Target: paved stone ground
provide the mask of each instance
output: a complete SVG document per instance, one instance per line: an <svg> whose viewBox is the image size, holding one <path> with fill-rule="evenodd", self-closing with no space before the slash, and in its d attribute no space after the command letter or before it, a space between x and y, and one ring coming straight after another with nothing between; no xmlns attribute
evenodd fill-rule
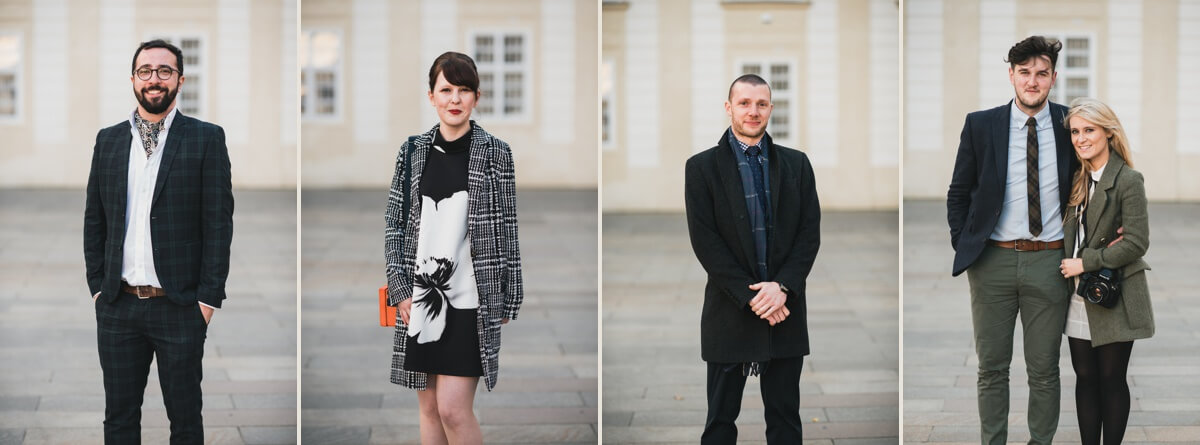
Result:
<svg viewBox="0 0 1200 445"><path fill-rule="evenodd" d="M697 443L705 420L705 367L699 352L699 322L705 274L692 253L683 214L604 214L603 387L603 438L605 443ZM807 298L812 354L806 358L800 385L806 443L827 444L897 443L899 426L898 389L899 322L897 212L825 212L822 223L822 247L808 283ZM739 423L740 439L750 443L763 443L765 430L758 382L748 381Z"/></svg>
<svg viewBox="0 0 1200 445"><path fill-rule="evenodd" d="M0 444L79 444L102 443L103 390L97 353L94 310L84 277L82 245L83 190L34 191L0 189ZM239 191L235 191L235 231L227 291L228 299L212 320L205 347L203 391L207 444L271 444L296 442L296 210L295 191ZM143 442L166 443L170 434L155 369L151 369L143 410Z"/></svg>
<svg viewBox="0 0 1200 445"><path fill-rule="evenodd" d="M492 393L481 388L476 398L476 410L486 443L595 443L597 439L597 195L595 191L520 191L517 201L526 296L518 319L504 326L499 381ZM377 290L385 281L383 251L383 213L387 191L304 191L302 213L302 436L305 443L335 444L366 443L417 443L419 439L416 392L388 382L393 329L378 326Z"/></svg>
<svg viewBox="0 0 1200 445"><path fill-rule="evenodd" d="M967 278L950 276L953 252L949 245L944 201L905 201L904 235L904 429L905 443L979 443L979 425L976 402L977 362L973 346ZM1152 204L1149 211L1151 216L1151 246L1145 258L1153 268L1149 278L1157 331L1155 338L1135 342L1128 374L1133 400L1125 443L1200 443L1200 354L1200 300L1195 297L1200 284L1200 257L1193 252L1200 243L1200 230L1196 230L1196 217L1200 215L1199 204ZM1028 393L1021 344L1021 331L1018 326L1011 372L1010 441L1027 441L1029 437L1025 418ZM1067 346L1064 340L1060 365L1063 386L1062 413L1055 443L1079 443L1074 403L1074 377Z"/></svg>

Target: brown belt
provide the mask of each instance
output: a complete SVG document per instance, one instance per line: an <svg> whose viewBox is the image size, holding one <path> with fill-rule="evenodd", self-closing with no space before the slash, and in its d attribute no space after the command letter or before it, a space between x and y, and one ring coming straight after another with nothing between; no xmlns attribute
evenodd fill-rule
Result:
<svg viewBox="0 0 1200 445"><path fill-rule="evenodd" d="M1029 240L1000 241L992 240L988 240L988 244L993 246L1010 249L1014 249L1018 251L1037 251L1053 249L1061 249L1064 241L1060 240L1050 242Z"/></svg>
<svg viewBox="0 0 1200 445"><path fill-rule="evenodd" d="M136 295L138 298L143 299L154 297L165 296L166 294L164 289L147 285L145 286L132 286L125 282L122 282L122 286L121 290L124 292Z"/></svg>

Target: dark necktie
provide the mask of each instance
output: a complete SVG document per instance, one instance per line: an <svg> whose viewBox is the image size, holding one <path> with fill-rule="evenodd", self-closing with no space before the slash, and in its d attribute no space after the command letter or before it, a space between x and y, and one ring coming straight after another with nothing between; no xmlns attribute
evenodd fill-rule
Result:
<svg viewBox="0 0 1200 445"><path fill-rule="evenodd" d="M756 145L748 147L746 151L747 159L750 169L754 185L757 201L764 214L769 215L766 204L766 197L762 167L759 155L760 151L760 147Z"/></svg>
<svg viewBox="0 0 1200 445"><path fill-rule="evenodd" d="M1042 223L1040 203L1040 188L1038 155L1039 149L1035 118L1031 117L1026 121L1027 131L1027 182L1029 229L1034 238L1039 236L1042 230Z"/></svg>

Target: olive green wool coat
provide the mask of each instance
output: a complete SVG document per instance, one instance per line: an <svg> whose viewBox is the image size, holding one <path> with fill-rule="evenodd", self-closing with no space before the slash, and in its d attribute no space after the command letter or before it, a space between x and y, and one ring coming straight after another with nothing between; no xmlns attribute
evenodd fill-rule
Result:
<svg viewBox="0 0 1200 445"><path fill-rule="evenodd" d="M1149 338L1154 334L1154 321L1146 275L1149 266L1142 258L1149 247L1149 227L1146 196L1142 174L1129 167L1120 156L1112 154L1084 213L1086 224L1085 238L1078 256L1083 259L1083 271L1092 272L1104 268L1121 269L1123 279L1120 298L1116 306L1110 309L1093 304L1085 304L1093 346ZM1071 257L1079 224L1076 207L1068 207L1064 224L1064 248L1067 257ZM1124 237L1110 248L1106 245L1119 236ZM1124 226L1123 235L1118 235L1116 230Z"/></svg>

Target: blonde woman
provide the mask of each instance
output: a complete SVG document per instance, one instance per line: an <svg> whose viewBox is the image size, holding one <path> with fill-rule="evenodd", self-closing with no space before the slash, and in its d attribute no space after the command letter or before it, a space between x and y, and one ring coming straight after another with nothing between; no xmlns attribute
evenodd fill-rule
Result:
<svg viewBox="0 0 1200 445"><path fill-rule="evenodd" d="M1121 280L1120 297L1111 308L1087 301L1076 292L1071 298L1066 329L1073 367L1077 376L1076 404L1082 444L1110 444L1121 444L1129 415L1130 397L1126 374L1134 340L1149 338L1155 331L1145 270L1150 269L1142 258L1148 247L1148 225L1147 203L1142 174L1133 169L1127 137L1117 117L1107 105L1092 98L1079 98L1071 104L1066 123L1076 155L1082 166L1074 177L1064 221L1064 247L1067 258L1062 261L1061 270L1064 277L1072 278L1072 289L1077 289L1080 278L1103 269L1113 270Z"/></svg>

